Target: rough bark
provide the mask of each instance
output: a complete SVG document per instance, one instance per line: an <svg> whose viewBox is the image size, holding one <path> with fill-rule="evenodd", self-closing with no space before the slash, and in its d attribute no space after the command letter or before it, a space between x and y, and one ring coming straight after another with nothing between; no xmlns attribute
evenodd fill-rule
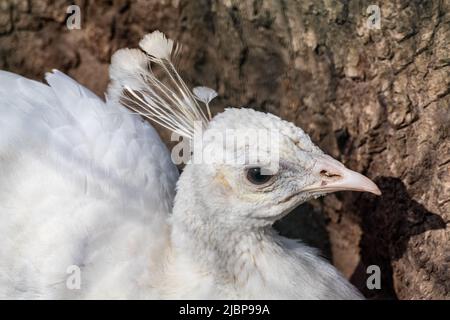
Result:
<svg viewBox="0 0 450 320"><path fill-rule="evenodd" d="M216 113L226 106L247 106L276 114L299 125L326 151L350 167L374 179L383 191L383 197L348 192L335 194L302 206L277 226L284 235L301 238L321 249L346 276L370 298L432 299L450 298L450 234L448 226L450 219L450 3L446 0L420 1L399 0L379 2L381 9L381 30L366 27L368 16L366 9L373 1L322 0L318 1L261 0L241 1L183 1L75 1L82 9L82 29L69 31L65 26L67 2L46 0L18 1L0 0L0 68L41 80L44 72L56 68L66 72L99 94L103 94L107 84L107 70L110 56L117 48L136 45L142 34L158 29L183 43L185 54L181 64L182 73L191 85L206 85L217 89L221 97L213 106ZM382 285L381 290L368 290L366 267L377 264L381 269Z"/></svg>

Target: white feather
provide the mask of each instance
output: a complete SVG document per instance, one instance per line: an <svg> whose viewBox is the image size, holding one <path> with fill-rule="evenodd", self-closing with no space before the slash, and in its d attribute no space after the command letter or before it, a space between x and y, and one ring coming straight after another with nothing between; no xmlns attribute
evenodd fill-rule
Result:
<svg viewBox="0 0 450 320"><path fill-rule="evenodd" d="M119 101L132 110L146 118L162 126L187 138L192 139L194 134L195 122L201 122L205 128L211 117L209 107L207 105L207 117L197 102L194 96L178 73L171 61L171 53L176 53L179 47L171 40L166 38L161 32L157 31L145 36L140 43L140 47L148 54L147 56L137 49L122 49L113 56L110 69L110 77L112 81L108 91L108 98L114 101ZM158 79L151 68L160 68L166 79Z"/></svg>
<svg viewBox="0 0 450 320"><path fill-rule="evenodd" d="M193 92L198 100L199 100L208 105L214 98L218 95L216 91L210 88L202 86L197 87L193 88Z"/></svg>
<svg viewBox="0 0 450 320"><path fill-rule="evenodd" d="M170 159L170 154L153 128L116 103L105 104L91 92L58 71L46 75L50 87L0 70L0 225L1 242L0 251L0 298L60 298L103 297L115 298L152 296L146 287L136 283L135 279L148 277L148 267L157 272L168 237L166 219L171 209L178 172ZM68 290L66 286L67 269L71 264L81 267L81 290Z"/></svg>
<svg viewBox="0 0 450 320"><path fill-rule="evenodd" d="M174 44L173 40L167 38L162 32L158 31L151 32L153 33L145 35L143 39L139 42L139 46L148 54L158 59L165 59L170 60L173 48L174 48Z"/></svg>
<svg viewBox="0 0 450 320"><path fill-rule="evenodd" d="M212 117L210 110L209 103L218 95L216 91L210 88L202 86L198 87L194 87L193 92L196 98L200 101L204 103L207 109L208 115L211 121Z"/></svg>
<svg viewBox="0 0 450 320"><path fill-rule="evenodd" d="M119 101L124 86L126 85L135 89L136 90L140 90L145 87L145 83L143 79L148 72L148 66L149 62L147 56L140 49L121 49L116 51L111 58L111 64L109 68L109 71L111 82L108 89L108 99L115 101Z"/></svg>
<svg viewBox="0 0 450 320"><path fill-rule="evenodd" d="M133 79L138 78L139 75L143 75L147 74L148 70L148 64L149 62L146 56L141 50L135 49L129 49L120 49L114 53L111 59L111 63L109 71L111 80L122 82ZM141 80L139 83L142 84Z"/></svg>

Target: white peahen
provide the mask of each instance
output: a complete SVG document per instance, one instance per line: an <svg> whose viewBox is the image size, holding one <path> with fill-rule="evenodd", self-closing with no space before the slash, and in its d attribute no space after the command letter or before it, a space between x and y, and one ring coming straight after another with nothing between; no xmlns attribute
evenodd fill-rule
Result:
<svg viewBox="0 0 450 320"><path fill-rule="evenodd" d="M211 119L208 103L217 93L203 86L190 91L171 63L180 49L157 30L140 41L140 49L121 49L113 56L110 70L111 82L105 102L67 76L57 71L46 75L47 85L0 70L0 298L58 299L75 298L148 299L152 298L225 299L357 299L362 297L354 287L312 249L299 242L281 237L271 228L274 222L308 199L339 190L365 191L381 194L374 183L323 153L300 128L275 116L248 109L228 109ZM221 153L241 159L249 149L248 140L239 141L233 149L209 135L209 131L222 132L229 130L276 130L279 134L279 161L277 170L266 168L268 162L188 162L180 176L168 150L152 127L141 116L151 119L192 142L199 126L203 133L197 142L214 154ZM74 266L79 269L79 285L75 289L67 284ZM267 154L266 143L252 149L263 159ZM164 81L156 77L156 69L165 74Z"/></svg>

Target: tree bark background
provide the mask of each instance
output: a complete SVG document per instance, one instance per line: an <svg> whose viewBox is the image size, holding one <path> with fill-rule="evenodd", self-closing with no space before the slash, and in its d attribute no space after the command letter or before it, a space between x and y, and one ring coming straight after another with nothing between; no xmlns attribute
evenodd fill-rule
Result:
<svg viewBox="0 0 450 320"><path fill-rule="evenodd" d="M184 44L181 72L190 85L204 85L217 89L220 97L214 104L214 111L219 112L226 106L245 106L273 113L302 127L321 148L351 168L375 180L384 194L380 197L350 192L333 194L302 206L276 226L284 235L300 238L317 247L369 298L432 299L450 299L450 129L450 0L349 1L345 0L296 1L284 0L215 1L211 0L133 1L122 0L100 1L73 1L81 7L81 30L66 29L66 9L73 2L42 0L0 0L0 67L41 81L45 72L55 68L65 72L102 96L108 81L108 66L112 52L122 47L135 47L145 33L158 29ZM382 274L381 290L369 290L366 286L368 265L379 265ZM366 24L369 15L366 10L372 3L381 7L381 30L369 29Z"/></svg>

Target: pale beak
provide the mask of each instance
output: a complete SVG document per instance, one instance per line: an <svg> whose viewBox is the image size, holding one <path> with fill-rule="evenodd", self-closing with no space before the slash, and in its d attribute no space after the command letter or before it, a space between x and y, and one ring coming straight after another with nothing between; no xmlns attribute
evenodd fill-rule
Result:
<svg viewBox="0 0 450 320"><path fill-rule="evenodd" d="M321 155L313 168L313 173L319 180L318 182L303 189L303 191L310 191L320 193L327 193L346 190L366 192L370 192L377 195L381 195L381 192L375 183L363 175L349 169L344 166L343 164L327 155Z"/></svg>

